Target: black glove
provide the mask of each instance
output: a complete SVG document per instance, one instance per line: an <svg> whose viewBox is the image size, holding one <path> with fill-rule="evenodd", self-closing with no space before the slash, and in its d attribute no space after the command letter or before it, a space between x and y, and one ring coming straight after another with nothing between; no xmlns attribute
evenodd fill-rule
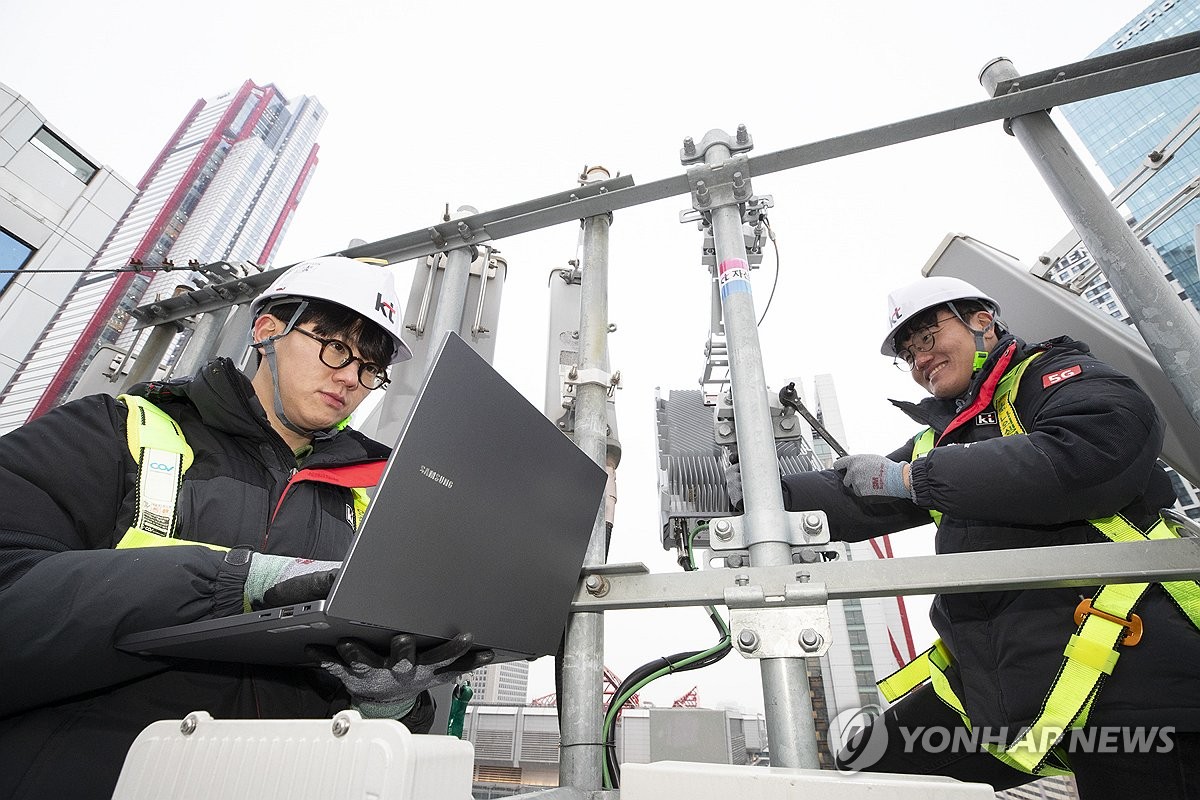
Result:
<svg viewBox="0 0 1200 800"><path fill-rule="evenodd" d="M416 638L409 634L401 634L392 638L389 655L385 657L358 639L340 639L335 650L327 647L308 647L306 653L319 662L323 669L341 681L350 694L355 707L366 717L399 719L410 711L421 693L436 686L453 682L461 675L493 661L495 653L489 649L472 652L473 636L469 633L461 633L450 640L420 653L416 649Z"/></svg>
<svg viewBox="0 0 1200 800"><path fill-rule="evenodd" d="M252 553L244 591L244 607L247 611L326 599L329 594L341 565L341 561L321 561L266 554Z"/></svg>

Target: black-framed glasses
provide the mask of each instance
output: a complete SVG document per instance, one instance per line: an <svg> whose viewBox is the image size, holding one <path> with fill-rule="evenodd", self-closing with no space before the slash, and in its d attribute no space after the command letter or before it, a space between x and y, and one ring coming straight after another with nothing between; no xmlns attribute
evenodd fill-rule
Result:
<svg viewBox="0 0 1200 800"><path fill-rule="evenodd" d="M382 388L390 382L385 368L354 355L349 345L339 340L322 338L309 331L295 326L292 330L320 343L321 347L319 358L323 364L333 369L341 369L355 361L359 361L358 380L361 385L369 390Z"/></svg>
<svg viewBox="0 0 1200 800"><path fill-rule="evenodd" d="M943 324L955 318L951 316L940 319L934 323L910 334L908 347L898 350L892 365L903 371L911 371L915 366L915 359L917 354L930 351L935 346L935 335Z"/></svg>

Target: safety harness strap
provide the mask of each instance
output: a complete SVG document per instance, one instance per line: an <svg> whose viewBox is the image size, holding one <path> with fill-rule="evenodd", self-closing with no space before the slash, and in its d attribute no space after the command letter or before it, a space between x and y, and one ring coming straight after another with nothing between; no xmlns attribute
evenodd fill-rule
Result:
<svg viewBox="0 0 1200 800"><path fill-rule="evenodd" d="M154 546L200 544L222 550L227 548L174 538L176 519L177 498L184 474L194 461L193 453L176 421L144 397L122 395L117 398L125 404L127 411L127 443L138 470L135 492L135 513L133 524L115 546L120 549Z"/></svg>

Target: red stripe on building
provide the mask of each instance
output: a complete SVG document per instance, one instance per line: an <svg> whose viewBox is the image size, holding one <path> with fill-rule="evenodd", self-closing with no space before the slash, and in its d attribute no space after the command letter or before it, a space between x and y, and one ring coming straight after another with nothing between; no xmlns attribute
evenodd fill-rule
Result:
<svg viewBox="0 0 1200 800"><path fill-rule="evenodd" d="M116 276L112 286L62 363L29 416L28 421L35 419L59 403L86 360L92 353L101 330L109 321L135 277L135 273L121 273ZM240 88L226 111L193 159L187 173L183 176L133 252L131 259L143 260L158 239L190 188L252 90L258 88L248 79ZM200 101L160 154L150 172L144 177L139 189L144 189L163 164L170 150L175 147L195 115L205 105Z"/></svg>

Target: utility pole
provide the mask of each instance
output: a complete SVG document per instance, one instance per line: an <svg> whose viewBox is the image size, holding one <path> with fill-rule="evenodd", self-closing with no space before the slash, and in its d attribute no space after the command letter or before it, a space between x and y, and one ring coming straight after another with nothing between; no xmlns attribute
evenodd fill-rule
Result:
<svg viewBox="0 0 1200 800"><path fill-rule="evenodd" d="M708 131L699 145L686 138L680 157L687 170L694 208L711 224L716 252L717 275L729 353L730 376L744 493L746 541L753 566L792 565L792 553L778 475L777 455L750 281L741 210L752 196L747 151L754 147L745 126L739 126L735 138L720 130ZM773 766L819 768L815 726L805 662L802 658L775 657L759 659Z"/></svg>

